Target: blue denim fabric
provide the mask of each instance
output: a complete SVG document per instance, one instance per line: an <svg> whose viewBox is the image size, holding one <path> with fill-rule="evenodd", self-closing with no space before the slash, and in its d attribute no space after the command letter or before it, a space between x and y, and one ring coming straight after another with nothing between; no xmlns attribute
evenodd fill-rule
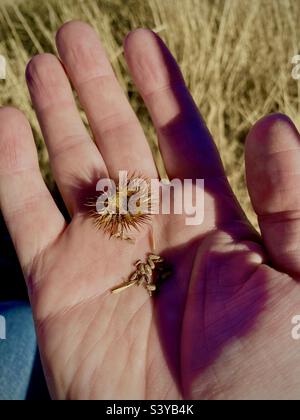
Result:
<svg viewBox="0 0 300 420"><path fill-rule="evenodd" d="M12 400L41 399L48 398L47 392L44 379L38 357L36 339L31 309L28 303L24 302L0 302L0 315L4 317L6 322L6 340L0 340L0 400Z"/></svg>

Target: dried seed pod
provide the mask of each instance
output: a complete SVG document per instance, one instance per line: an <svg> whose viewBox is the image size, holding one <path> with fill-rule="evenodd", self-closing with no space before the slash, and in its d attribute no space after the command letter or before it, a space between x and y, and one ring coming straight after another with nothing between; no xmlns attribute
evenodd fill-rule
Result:
<svg viewBox="0 0 300 420"><path fill-rule="evenodd" d="M133 285L140 286L138 285L143 285L148 292L151 297L157 288L155 282L157 278L161 279L164 272L162 265L160 263L164 260L161 257L153 254L148 256L146 263L142 263L139 259L135 264L136 270L129 278L128 282L116 287L112 291L112 293L117 293L130 287Z"/></svg>
<svg viewBox="0 0 300 420"><path fill-rule="evenodd" d="M151 219L151 210L152 206L151 199L151 184L149 179L141 176L130 176L124 186L118 183L115 189L101 192L99 197L93 200L89 200L87 206L92 207L90 214L97 229L101 229L112 237L128 240L132 240L128 234L131 230L139 230L145 223L149 223ZM134 203L137 205L133 208L130 203L132 198L135 198ZM96 202L100 199L102 205L100 209Z"/></svg>

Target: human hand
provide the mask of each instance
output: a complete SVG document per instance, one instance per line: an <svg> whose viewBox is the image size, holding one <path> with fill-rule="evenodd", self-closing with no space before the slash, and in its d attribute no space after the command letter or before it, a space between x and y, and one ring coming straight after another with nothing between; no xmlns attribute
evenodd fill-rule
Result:
<svg viewBox="0 0 300 420"><path fill-rule="evenodd" d="M39 346L50 391L54 398L65 399L288 398L299 397L300 357L299 344L291 339L291 320L299 309L300 289L296 281L300 272L299 241L298 237L300 202L296 189L298 182L297 166L300 161L299 134L288 118L280 115L269 116L258 122L248 136L246 147L246 167L249 192L260 223L263 240L247 222L228 184L215 146L186 88L176 63L160 39L148 30L136 30L125 40L125 56L134 81L146 104L158 134L160 147L168 175L172 178L205 179L205 217L201 226L186 226L184 215L154 215L153 222L158 251L173 267L173 274L162 286L158 295L152 300L142 288L132 288L117 295L110 295L109 290L132 272L132 265L139 258L144 259L150 250L148 229L144 228L137 232L134 244L112 238L96 230L82 208L82 200L95 186L95 180L105 176L116 177L119 170L137 171L152 178L157 176L155 165L142 129L118 83L94 31L82 22L70 22L58 31L57 45L61 60L86 112L96 143L91 140L78 114L68 79L59 60L54 55L46 54L34 57L27 67L28 86L49 153L53 174L72 217L68 225L50 195L41 177L33 138L27 119L18 111L9 107L0 109L0 204L26 279L36 325Z"/></svg>

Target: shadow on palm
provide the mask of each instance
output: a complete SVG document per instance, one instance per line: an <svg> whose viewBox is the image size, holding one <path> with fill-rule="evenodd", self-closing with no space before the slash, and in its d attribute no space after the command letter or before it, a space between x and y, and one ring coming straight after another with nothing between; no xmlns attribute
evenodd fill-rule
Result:
<svg viewBox="0 0 300 420"><path fill-rule="evenodd" d="M238 244L234 239L232 244L225 244L223 252L214 250L216 236L221 235L231 236L227 231L221 233L212 233L210 237L196 239L182 246L166 250L163 254L164 258L174 266L173 275L162 285L158 295L154 301L155 318L160 335L161 342L168 365L179 388L184 396L188 398L192 395L194 386L216 361L226 347L251 333L263 312L267 297L267 280L263 275L255 276L258 266L257 262L251 262L251 245L247 244L238 249ZM238 359L240 349L236 348L236 356Z"/></svg>
<svg viewBox="0 0 300 420"><path fill-rule="evenodd" d="M196 109L188 92L172 73L174 66L173 59L168 53L164 45L158 39L157 44L169 73L173 96L179 111L175 118L159 131L160 135L172 139L172 142L162 142L164 155L173 156L166 165L168 173L194 179L203 177L205 184L205 195L204 218L202 226L186 227L187 240L177 241L177 245L163 250L162 255L173 267L173 274L161 287L159 294L154 301L155 317L166 359L179 389L185 397L192 397L193 389L222 353L225 348L242 337L247 337L255 327L264 307L267 297L266 280L263 275L255 276L257 271L264 258L259 236L248 223L231 190L223 171L222 165L212 139ZM177 227L175 222L173 227L175 232Z"/></svg>

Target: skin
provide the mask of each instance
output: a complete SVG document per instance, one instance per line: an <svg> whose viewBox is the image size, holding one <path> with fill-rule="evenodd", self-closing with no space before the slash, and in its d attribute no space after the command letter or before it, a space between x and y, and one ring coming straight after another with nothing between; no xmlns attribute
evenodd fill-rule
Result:
<svg viewBox="0 0 300 420"><path fill-rule="evenodd" d="M143 260L151 250L149 226L135 234L135 244L109 238L95 228L82 207L82 200L95 185L94 181L103 176L115 177L119 170L138 171L151 177L157 177L155 165L141 127L118 83L96 33L84 22L68 22L57 33L57 46L61 62L54 55L46 54L33 57L26 70L28 86L49 153L53 173L72 219L67 223L55 204L42 179L30 126L20 111L8 107L0 108L0 205L20 260L28 287L43 364L52 398L61 399L194 399L300 398L300 343L291 338L292 318L300 312L300 288L298 282L300 267L299 241L300 219L299 177L300 151L299 135L293 123L284 115L270 115L257 122L247 137L245 155L248 190L261 227L262 237L257 234L247 221L228 184L215 146L187 90L177 65L162 41L149 30L139 29L129 34L124 43L125 55L131 75L146 104L157 132L163 158L169 178L205 178L205 216L201 226L187 226L182 215L159 215L152 218L158 252L172 265L173 274L162 286L156 298L151 299L142 287L134 287L113 296L108 290L127 278L133 270L137 259ZM95 142L91 140L80 118L74 102L69 79L76 90L88 118Z"/></svg>

